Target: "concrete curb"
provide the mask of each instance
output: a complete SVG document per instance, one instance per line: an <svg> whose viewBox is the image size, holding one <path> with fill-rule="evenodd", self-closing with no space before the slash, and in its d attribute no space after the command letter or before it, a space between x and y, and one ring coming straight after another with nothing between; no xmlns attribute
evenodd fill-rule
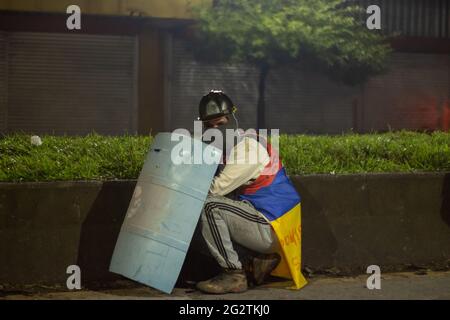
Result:
<svg viewBox="0 0 450 320"><path fill-rule="evenodd" d="M366 271L367 266L374 264L379 265L385 271L398 271L424 267L444 269L449 268L450 256L450 173L421 173L419 174L386 174L297 176L292 179L302 197L303 245L303 264L313 270L342 274L362 273Z"/></svg>
<svg viewBox="0 0 450 320"><path fill-rule="evenodd" d="M421 173L413 174L313 175L290 177L302 196L303 266L310 272L341 274L353 274L364 273L370 264L379 265L383 271L400 271L423 267L447 270L450 266L450 173ZM121 278L107 271L116 239L137 180L119 180L115 181L85 181L0 183L0 284L5 287L14 287L34 284L65 285L67 277L66 268L74 264L81 266L83 283L97 282L103 283ZM187 260L187 265L195 269L204 265L202 261Z"/></svg>

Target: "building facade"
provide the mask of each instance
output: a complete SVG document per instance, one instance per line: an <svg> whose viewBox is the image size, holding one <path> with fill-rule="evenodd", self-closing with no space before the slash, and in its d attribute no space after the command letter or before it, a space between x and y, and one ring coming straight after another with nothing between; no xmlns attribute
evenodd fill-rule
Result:
<svg viewBox="0 0 450 320"><path fill-rule="evenodd" d="M191 40L184 30L193 22L189 15L188 1L179 0L143 1L133 0L77 1L83 13L81 30L69 31L66 27L66 9L70 1L50 0L34 0L10 1L0 0L0 132L16 132L82 135L93 131L113 135L128 133L146 134L182 128L192 129L200 97L211 89L222 89L230 95L238 107L240 127L247 128L256 126L258 71L249 65L210 64L196 60L190 49ZM269 128L276 128L286 133L335 134L348 131L365 132L405 129L416 130L448 130L450 119L449 101L450 89L450 0L359 0L359 4L364 8L376 3L382 10L381 31L394 36L391 41L394 51L389 60L388 72L370 79L366 83L350 86L334 82L321 74L305 70L295 64L271 70L267 79L266 94L266 122Z"/></svg>
<svg viewBox="0 0 450 320"><path fill-rule="evenodd" d="M164 130L164 46L166 35L174 28L181 28L190 22L188 4L199 2L184 0L80 0L76 2L81 10L81 30L67 30L66 21L70 15L65 12L74 1L50 0L26 0L16 1L0 0L0 133L16 132L83 135L94 131L101 134L145 134Z"/></svg>
<svg viewBox="0 0 450 320"><path fill-rule="evenodd" d="M266 87L266 123L269 128L277 128L286 133L336 134L344 132L368 132L406 129L411 130L448 130L450 123L450 107L449 103L450 85L449 75L450 71L450 0L417 0L413 1L391 0L365 0L356 2L365 8L375 3L381 10L381 32L392 37L391 44L394 50L389 59L386 73L370 78L367 82L354 86L350 86L335 82L320 73L304 70L300 66L290 65L271 70L268 76ZM169 129L189 126L196 111L196 105L199 95L211 88L223 89L232 96L240 111L239 118L243 127L256 127L256 112L258 81L258 71L250 66L240 65L209 65L195 60L189 48L189 41L182 37L172 37L170 62L171 68L167 69L169 81L170 100L168 104L170 119ZM366 15L362 15L361 19L365 25Z"/></svg>

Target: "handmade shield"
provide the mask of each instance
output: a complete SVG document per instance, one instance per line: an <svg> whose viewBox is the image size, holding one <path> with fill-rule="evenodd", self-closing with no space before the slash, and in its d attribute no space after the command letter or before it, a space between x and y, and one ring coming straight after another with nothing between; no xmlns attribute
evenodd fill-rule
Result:
<svg viewBox="0 0 450 320"><path fill-rule="evenodd" d="M171 293L178 277L215 172L221 156L221 151L198 140L183 135L170 133L160 133L155 137L140 175L116 244L109 270L167 293ZM209 158L205 162L204 154Z"/></svg>

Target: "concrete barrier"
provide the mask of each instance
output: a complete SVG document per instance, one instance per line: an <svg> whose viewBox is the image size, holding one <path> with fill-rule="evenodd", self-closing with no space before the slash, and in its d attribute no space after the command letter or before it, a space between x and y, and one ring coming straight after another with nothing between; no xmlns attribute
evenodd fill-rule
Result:
<svg viewBox="0 0 450 320"><path fill-rule="evenodd" d="M364 273L369 265L379 265L382 271L399 271L419 267L427 267L435 269L446 269L450 267L450 174L440 173L426 173L424 174L377 174L355 175L322 175L294 177L292 179L302 197L303 209L303 224L302 228L303 246L303 264L315 271L326 271L343 274Z"/></svg>
<svg viewBox="0 0 450 320"><path fill-rule="evenodd" d="M425 173L418 174L315 175L291 177L302 197L303 267L309 271L348 274L364 273L370 264L380 265L382 271L395 271L406 270L415 266L442 269L450 268L450 173ZM92 181L24 183L0 183L0 286L13 287L41 284L65 286L68 276L66 272L68 265L80 265L83 284L94 283L105 283L121 278L107 271L116 239L135 186L136 180L102 182ZM200 270L203 276L214 273L214 268L205 270L205 261L189 253L183 272L183 276L192 275Z"/></svg>

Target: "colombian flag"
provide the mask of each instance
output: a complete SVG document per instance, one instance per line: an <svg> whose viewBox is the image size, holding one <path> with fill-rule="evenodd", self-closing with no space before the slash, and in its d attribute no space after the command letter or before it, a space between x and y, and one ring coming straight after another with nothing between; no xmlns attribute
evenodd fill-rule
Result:
<svg viewBox="0 0 450 320"><path fill-rule="evenodd" d="M264 214L272 226L277 236L281 246L281 252L279 252L282 259L278 266L272 273L272 275L294 280L294 289L301 289L307 282L301 272L301 204L300 197L286 174L285 170L282 166L276 174L266 180L267 182L246 190L240 196L241 199L250 201L257 210Z"/></svg>

